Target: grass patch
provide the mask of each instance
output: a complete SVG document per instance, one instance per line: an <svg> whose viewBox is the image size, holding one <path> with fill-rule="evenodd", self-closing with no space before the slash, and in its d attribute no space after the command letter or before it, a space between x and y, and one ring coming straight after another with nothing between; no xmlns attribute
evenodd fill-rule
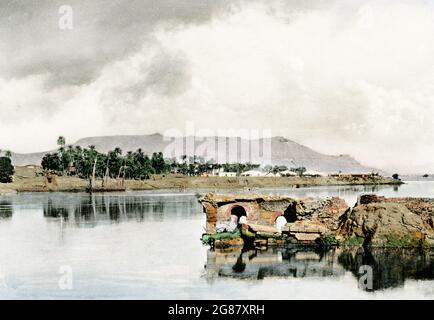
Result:
<svg viewBox="0 0 434 320"><path fill-rule="evenodd" d="M242 235L241 234L239 229L237 229L233 232L226 232L211 234L203 234L201 239L203 244L205 244L209 245L213 243L217 240L234 239L238 238Z"/></svg>
<svg viewBox="0 0 434 320"><path fill-rule="evenodd" d="M326 233L320 240L321 244L330 246L339 244L338 243L338 240L336 238L334 234L330 233Z"/></svg>
<svg viewBox="0 0 434 320"><path fill-rule="evenodd" d="M376 242L370 244L370 246L375 247L375 246L380 247L414 247L412 248L419 247L425 247L427 246L424 240L416 240L407 235L403 236L391 235L381 236Z"/></svg>
<svg viewBox="0 0 434 320"><path fill-rule="evenodd" d="M288 237L286 240L286 244L298 244L299 242L293 237Z"/></svg>
<svg viewBox="0 0 434 320"><path fill-rule="evenodd" d="M345 240L340 243L341 245L350 246L361 246L363 243L365 239L363 237L353 236Z"/></svg>

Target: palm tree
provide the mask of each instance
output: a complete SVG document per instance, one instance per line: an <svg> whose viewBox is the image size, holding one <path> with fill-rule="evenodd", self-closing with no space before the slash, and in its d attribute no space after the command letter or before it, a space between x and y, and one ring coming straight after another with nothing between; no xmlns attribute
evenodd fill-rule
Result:
<svg viewBox="0 0 434 320"><path fill-rule="evenodd" d="M59 147L63 147L64 149L66 142L66 141L64 137L63 136L59 136L57 140L57 144Z"/></svg>
<svg viewBox="0 0 434 320"><path fill-rule="evenodd" d="M7 150L6 152L5 150L5 157L10 159L12 156L12 155L11 151Z"/></svg>
<svg viewBox="0 0 434 320"><path fill-rule="evenodd" d="M118 147L117 147L113 150L115 154L120 156L122 154L122 150Z"/></svg>

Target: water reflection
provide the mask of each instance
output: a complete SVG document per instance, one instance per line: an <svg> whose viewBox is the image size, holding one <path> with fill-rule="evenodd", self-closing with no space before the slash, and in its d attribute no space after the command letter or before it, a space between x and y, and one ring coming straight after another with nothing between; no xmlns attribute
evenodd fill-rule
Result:
<svg viewBox="0 0 434 320"><path fill-rule="evenodd" d="M232 277L246 279L263 279L267 277L310 277L314 276L327 277L333 277L342 276L345 272L344 268L338 261L339 250L334 248L329 250L323 248L294 246L286 248L270 248L267 250L252 250L244 251L241 249L207 251L206 278L212 282L219 277Z"/></svg>
<svg viewBox="0 0 434 320"><path fill-rule="evenodd" d="M12 203L8 201L3 200L1 201L0 202L0 219L6 219L11 218L13 214L13 210Z"/></svg>
<svg viewBox="0 0 434 320"><path fill-rule="evenodd" d="M434 297L431 280L409 283L408 279L433 279L432 256L431 252L391 251L383 253L339 249L323 250L316 248L278 248L265 251L210 252L199 240L205 223L204 215L193 190L181 193L164 190L87 195L83 193L22 193L0 197L0 225L0 268L9 285L13 282L13 290L3 286L0 278L0 298L80 298L219 299L264 299L323 298L322 291L327 298L399 297L412 299L416 295ZM252 190L258 193L274 192L296 197L312 196L316 197L341 196L350 204L355 202L359 194L371 192L386 196L411 196L434 197L434 182L404 184L394 191L392 186L368 186L324 187ZM372 265L374 272L374 289L402 287L396 290L385 290L374 295L358 289L358 268L365 263ZM74 268L75 290L61 291L58 286L59 277L58 270L61 265L70 265ZM295 276L298 284L291 286ZM206 270L202 268L207 257ZM255 290L251 290L253 281Z"/></svg>
<svg viewBox="0 0 434 320"><path fill-rule="evenodd" d="M373 271L373 290L385 289L398 287L402 287L407 279L416 280L434 280L434 250L426 250L406 248L384 248L366 249L361 248L357 249L351 249L343 250L337 259L345 268L353 273L358 278L361 265L367 265L371 267Z"/></svg>
<svg viewBox="0 0 434 320"><path fill-rule="evenodd" d="M292 246L285 248L271 248L262 251L256 250L243 251L242 249L220 250L214 251L210 249L207 253L207 262L205 266L205 277L210 283L221 277L244 279L263 279L267 277L292 277L296 278L313 277L342 277L347 272L351 272L357 280L367 273L359 272L361 266L368 266L372 268L372 290L379 290L403 286L406 279L419 280L434 280L434 251L430 250L385 248L381 249L347 248L325 248ZM356 287L359 281L354 281Z"/></svg>
<svg viewBox="0 0 434 320"><path fill-rule="evenodd" d="M147 220L158 221L163 221L168 218L168 213L172 219L178 217L184 218L193 215L200 214L199 205L195 197L187 197L180 195L174 195L170 197L166 197L157 195L128 195L124 194L118 195L97 194L91 195L84 194L74 197L65 197L53 196L45 199L41 199L44 217L49 218L60 218L64 221L68 221L78 226L84 226L89 227L105 221L116 222L134 220L138 222L143 222Z"/></svg>

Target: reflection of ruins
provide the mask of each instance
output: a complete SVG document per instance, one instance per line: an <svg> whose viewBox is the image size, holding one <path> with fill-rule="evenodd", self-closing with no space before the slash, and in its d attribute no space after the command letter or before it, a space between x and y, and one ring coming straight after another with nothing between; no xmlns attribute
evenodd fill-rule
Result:
<svg viewBox="0 0 434 320"><path fill-rule="evenodd" d="M370 249L358 248L343 250L339 256L339 262L348 270L358 277L359 268L363 265L369 265L373 271L373 290L392 288L402 286L406 280L434 280L434 251L411 248L374 248Z"/></svg>
<svg viewBox="0 0 434 320"><path fill-rule="evenodd" d="M267 250L256 250L242 251L242 249L208 251L207 255L206 274L206 278L211 281L219 277L231 277L245 279L262 279L268 277L323 277L342 276L345 272L343 267L337 262L339 250L335 249L326 250L314 247L294 247L284 248L270 248Z"/></svg>
<svg viewBox="0 0 434 320"><path fill-rule="evenodd" d="M0 202L0 219L4 219L11 218L13 214L13 208L11 202L3 200L1 201Z"/></svg>
<svg viewBox="0 0 434 320"><path fill-rule="evenodd" d="M197 212L197 203L195 197L175 196L168 197L156 195L131 196L123 194L92 194L94 195L83 194L83 195L71 197L48 197L43 203L43 209L44 217L49 218L62 218L69 223L79 226L92 226L105 221L110 222L118 222L132 220L140 222L147 221L162 221L167 218L179 216L186 217Z"/></svg>
<svg viewBox="0 0 434 320"><path fill-rule="evenodd" d="M210 283L221 277L229 277L243 279L263 279L269 277L338 277L343 276L347 272L351 272L355 277L354 286L358 287L358 279L363 273L359 275L359 270L362 265L367 265L373 268L373 290L379 290L403 286L406 280L434 280L434 251L430 250L384 248L380 249L346 248L326 248L292 246L285 248L269 248L265 250L258 250L242 251L242 249L212 250L207 251L207 262L205 268L205 276Z"/></svg>

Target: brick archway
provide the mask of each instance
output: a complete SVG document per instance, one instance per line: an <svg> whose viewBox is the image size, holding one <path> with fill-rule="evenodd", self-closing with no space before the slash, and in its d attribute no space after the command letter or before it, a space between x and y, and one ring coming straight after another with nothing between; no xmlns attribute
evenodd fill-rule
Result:
<svg viewBox="0 0 434 320"><path fill-rule="evenodd" d="M247 212L244 207L239 205L235 205L234 207L233 205L230 211L230 214L233 215L237 216L239 220L242 216L246 216L247 219Z"/></svg>
<svg viewBox="0 0 434 320"><path fill-rule="evenodd" d="M229 217L233 214L233 210L240 210L238 214L235 214L239 217L238 218L243 215L244 215L249 219L251 216L251 210L250 206L249 206L244 203L234 203L232 204L226 208L226 216ZM235 209L237 208L242 208L240 209Z"/></svg>

